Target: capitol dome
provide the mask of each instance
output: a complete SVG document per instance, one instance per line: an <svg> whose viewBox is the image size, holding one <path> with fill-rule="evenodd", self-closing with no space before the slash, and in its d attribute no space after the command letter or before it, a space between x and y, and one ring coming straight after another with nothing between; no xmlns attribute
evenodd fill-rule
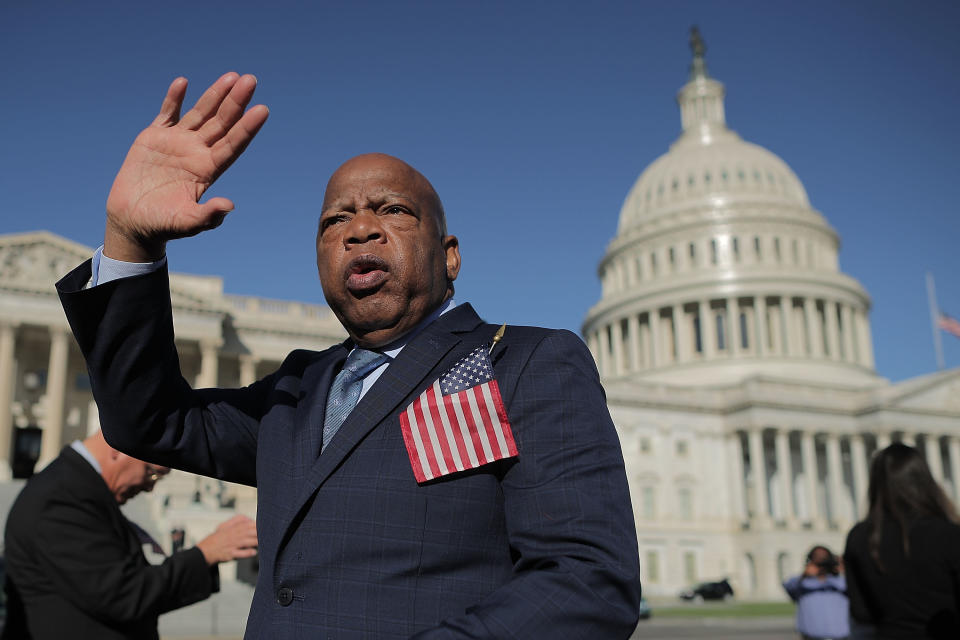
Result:
<svg viewBox="0 0 960 640"><path fill-rule="evenodd" d="M714 384L759 375L817 380L857 385L875 383L869 321L870 298L859 283L838 270L839 237L823 216L812 208L802 182L781 158L760 146L746 141L726 126L723 85L709 76L704 58L705 46L696 31L690 41L694 52L689 79L677 94L683 132L667 151L646 168L629 191L621 210L617 232L599 266L603 297L589 312L582 329L605 379L646 379L674 384Z"/></svg>
<svg viewBox="0 0 960 640"><path fill-rule="evenodd" d="M622 208L618 230L621 234L631 227L657 216L665 216L682 209L706 205L741 203L808 209L810 205L803 185L786 163L774 154L760 146L744 141L732 131L723 128L723 135L707 144L692 136L683 136L672 146L670 151L656 160L643 172L630 191Z"/></svg>

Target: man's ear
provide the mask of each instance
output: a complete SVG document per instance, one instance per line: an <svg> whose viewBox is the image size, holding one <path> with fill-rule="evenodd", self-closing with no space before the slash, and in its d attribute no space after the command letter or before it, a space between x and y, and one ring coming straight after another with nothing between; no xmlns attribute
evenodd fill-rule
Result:
<svg viewBox="0 0 960 640"><path fill-rule="evenodd" d="M443 237L443 243L446 259L446 273L448 281L451 283L456 280L461 266L461 258L459 250L459 243L457 237L450 235Z"/></svg>

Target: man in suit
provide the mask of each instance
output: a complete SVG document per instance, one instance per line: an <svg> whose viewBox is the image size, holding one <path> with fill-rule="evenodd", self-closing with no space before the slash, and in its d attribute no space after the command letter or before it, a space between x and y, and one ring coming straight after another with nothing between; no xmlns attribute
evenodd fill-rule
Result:
<svg viewBox="0 0 960 640"><path fill-rule="evenodd" d="M181 119L186 80L174 80L155 121L136 139L111 189L104 245L93 258L58 283L62 301L87 362L105 433L116 447L157 463L257 486L260 571L247 629L247 638L523 638L627 638L636 624L640 592L636 534L619 444L593 361L580 339L568 332L509 325L500 341L468 304L456 304L452 297L461 262L457 237L448 234L441 200L424 176L399 159L372 153L348 160L330 179L324 196L316 242L318 272L326 300L350 335L346 342L322 352L294 351L273 374L243 389L191 389L181 376L174 342L165 258L165 241L217 227L234 205L222 196L198 205L202 193L244 150L268 116L265 106L249 107L256 78L229 73L220 78Z"/></svg>
<svg viewBox="0 0 960 640"><path fill-rule="evenodd" d="M158 615L202 600L218 589L217 563L255 554L256 534L254 521L239 515L225 522L193 548L173 554L158 565L148 563L141 548L146 541L157 545L141 528L126 519L118 506L143 491L149 491L170 469L139 461L110 447L100 432L64 448L59 457L27 483L8 514L5 537L8 615L3 637L15 640L31 638L35 640L71 638L97 640L157 638Z"/></svg>

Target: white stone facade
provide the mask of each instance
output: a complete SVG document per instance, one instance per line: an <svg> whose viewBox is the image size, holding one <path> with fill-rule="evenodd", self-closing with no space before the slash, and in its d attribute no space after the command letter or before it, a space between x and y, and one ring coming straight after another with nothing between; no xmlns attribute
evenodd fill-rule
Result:
<svg viewBox="0 0 960 640"><path fill-rule="evenodd" d="M960 371L943 372L894 385L875 375L869 320L870 297L856 280L838 271L838 235L810 204L804 187L787 165L773 153L743 140L725 125L723 85L708 76L702 55L696 55L689 82L678 93L683 133L667 152L646 169L629 192L621 212L618 230L599 266L603 297L588 313L582 330L603 378L611 413L620 433L636 516L645 593L671 596L695 581L730 577L739 596L782 598L781 578L799 572L810 546L823 543L840 552L848 528L864 515L870 455L895 439L919 445L932 469L954 498L960 498Z"/></svg>

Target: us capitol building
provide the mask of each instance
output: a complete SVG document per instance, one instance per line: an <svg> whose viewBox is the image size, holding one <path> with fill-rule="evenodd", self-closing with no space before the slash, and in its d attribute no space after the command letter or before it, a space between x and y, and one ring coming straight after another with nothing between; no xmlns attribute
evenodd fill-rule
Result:
<svg viewBox="0 0 960 640"><path fill-rule="evenodd" d="M822 214L812 208L802 183L780 157L743 139L725 125L724 86L707 74L702 41L694 34L690 79L678 94L683 132L666 153L649 165L630 190L620 213L618 232L598 265L603 297L587 314L582 331L600 371L624 452L637 525L645 595L672 596L696 581L729 577L740 598L783 599L780 579L800 571L807 549L823 543L840 552L847 530L864 515L869 459L873 452L897 439L918 446L952 497L960 499L960 370L938 372L892 385L874 372L867 291L838 267L839 238ZM0 235L0 509L6 510L24 481L11 479L38 457L37 470L56 456L63 445L99 427L83 359L70 333L52 284L93 250L48 232ZM198 386L243 386L270 372L294 348L323 349L344 339L345 333L329 309L319 305L225 294L220 277L170 274L178 348L185 377ZM175 472L150 494L130 502L142 511L134 518L165 542L172 528L185 528L189 546L236 511L255 515L255 490Z"/></svg>

